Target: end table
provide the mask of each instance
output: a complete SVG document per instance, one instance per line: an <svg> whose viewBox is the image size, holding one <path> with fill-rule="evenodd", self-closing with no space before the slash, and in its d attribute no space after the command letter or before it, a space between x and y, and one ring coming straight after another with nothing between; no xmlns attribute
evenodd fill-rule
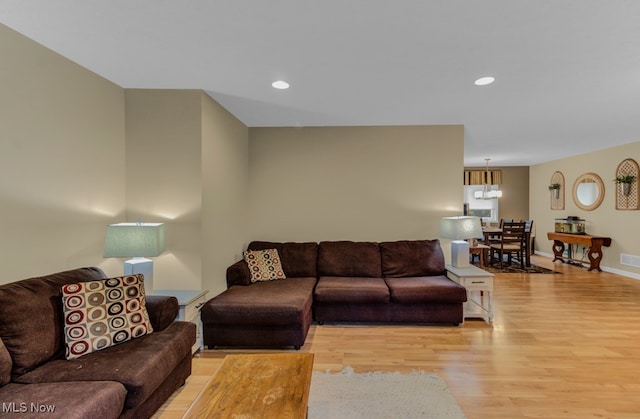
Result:
<svg viewBox="0 0 640 419"><path fill-rule="evenodd" d="M491 323L493 319L492 297L493 289L493 279L494 275L484 270L471 265L469 267L461 268L451 266L447 263L446 268L448 278L458 283L466 288L467 292L467 302L463 303L464 318L481 318Z"/></svg>

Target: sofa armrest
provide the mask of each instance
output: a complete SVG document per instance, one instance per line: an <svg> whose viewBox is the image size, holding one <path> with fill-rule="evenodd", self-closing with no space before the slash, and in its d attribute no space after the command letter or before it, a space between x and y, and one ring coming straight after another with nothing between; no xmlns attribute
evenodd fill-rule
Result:
<svg viewBox="0 0 640 419"><path fill-rule="evenodd" d="M1 387L9 383L11 379L12 365L13 367L12 359L10 354L6 348L1 338L0 339L0 387Z"/></svg>
<svg viewBox="0 0 640 419"><path fill-rule="evenodd" d="M154 332L163 330L173 323L178 315L179 311L179 306L177 298L173 296L158 296L150 295L146 297L146 307Z"/></svg>
<svg viewBox="0 0 640 419"><path fill-rule="evenodd" d="M235 263L227 268L226 275L227 286L228 288L234 285L251 285L251 274L248 265L245 260L240 260Z"/></svg>

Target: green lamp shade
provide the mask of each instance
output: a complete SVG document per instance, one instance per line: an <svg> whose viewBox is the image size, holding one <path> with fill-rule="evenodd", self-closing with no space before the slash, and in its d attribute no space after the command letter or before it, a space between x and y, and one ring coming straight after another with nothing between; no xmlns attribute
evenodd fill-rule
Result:
<svg viewBox="0 0 640 419"><path fill-rule="evenodd" d="M103 257L152 257L157 256L165 250L165 227L164 223L118 223L107 226Z"/></svg>

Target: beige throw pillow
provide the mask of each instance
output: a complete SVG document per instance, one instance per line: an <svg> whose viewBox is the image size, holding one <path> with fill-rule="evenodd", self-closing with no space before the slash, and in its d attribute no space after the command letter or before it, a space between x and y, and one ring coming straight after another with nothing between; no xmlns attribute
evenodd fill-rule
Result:
<svg viewBox="0 0 640 419"><path fill-rule="evenodd" d="M245 251L244 254L244 258L248 265L251 273L251 282L267 281L281 279L286 279L286 277L281 264L277 249L265 249L267 250Z"/></svg>
<svg viewBox="0 0 640 419"><path fill-rule="evenodd" d="M119 277L99 281L81 282L62 286L65 328L66 358L71 359L124 342L149 333L153 331L146 308L143 274Z"/></svg>

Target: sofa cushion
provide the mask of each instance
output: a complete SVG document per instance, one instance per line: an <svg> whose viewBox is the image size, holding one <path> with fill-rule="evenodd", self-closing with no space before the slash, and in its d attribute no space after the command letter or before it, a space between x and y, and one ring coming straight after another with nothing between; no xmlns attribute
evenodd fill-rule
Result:
<svg viewBox="0 0 640 419"><path fill-rule="evenodd" d="M203 307L201 314L203 323L265 325L279 325L302 324L306 313L310 312L313 299L313 290L316 283L316 278L290 278L280 281L258 282L248 286L233 286L217 296L209 300Z"/></svg>
<svg viewBox="0 0 640 419"><path fill-rule="evenodd" d="M324 303L347 303L352 304L385 303L389 303L390 299L389 289L382 278L356 277L340 277L328 276L326 277L320 277L314 293L314 297L317 302Z"/></svg>
<svg viewBox="0 0 640 419"><path fill-rule="evenodd" d="M103 279L107 278L103 271L97 268L80 268L36 278L32 278L6 284L0 286L0 336L11 356L13 363L12 376L18 376L49 360L64 357L64 336L63 329L64 325L61 292L60 288L63 284Z"/></svg>
<svg viewBox="0 0 640 419"><path fill-rule="evenodd" d="M0 389L0 398L5 406L15 407L16 412L3 411L1 416L5 419L12 418L20 419L37 417L73 419L96 418L118 418L122 412L127 391L122 384L112 381L77 381L69 382L34 384L10 384ZM43 410L33 410L39 408Z"/></svg>
<svg viewBox="0 0 640 419"><path fill-rule="evenodd" d="M288 277L300 278L311 277L317 277L317 257L318 243L306 242L301 243L291 242L282 243L274 242L254 241L249 244L248 250L261 250L275 248L278 252L282 264L283 270Z"/></svg>
<svg viewBox="0 0 640 419"><path fill-rule="evenodd" d="M12 361L10 355L0 338L0 388L10 382L11 378Z"/></svg>
<svg viewBox="0 0 640 419"><path fill-rule="evenodd" d="M126 408L133 408L141 404L160 386L183 359L191 354L191 349L196 337L196 327L194 323L177 321L162 331L153 333L71 360L60 359L51 361L15 379L19 383L25 384L55 382L96 380L121 382L127 390L125 404Z"/></svg>
<svg viewBox="0 0 640 419"><path fill-rule="evenodd" d="M80 282L62 286L62 296L65 325L66 358L71 359L148 334L153 331L145 305L144 279L142 274L137 274L98 281Z"/></svg>
<svg viewBox="0 0 640 419"><path fill-rule="evenodd" d="M467 300L466 289L462 286L443 275L439 276L417 277L389 278L385 278L386 283L390 291L392 303L398 303L408 304L417 303L461 303Z"/></svg>
<svg viewBox="0 0 640 419"><path fill-rule="evenodd" d="M287 279L282 267L277 249L256 250L248 250L243 253L244 259L249 267L251 275L251 282L258 282L282 279Z"/></svg>
<svg viewBox="0 0 640 419"><path fill-rule="evenodd" d="M378 278L382 277L380 253L378 243L370 242L334 241L325 241L319 243L318 252L318 276L325 276L350 277L361 277Z"/></svg>
<svg viewBox="0 0 640 419"><path fill-rule="evenodd" d="M415 277L422 276L441 275L445 273L445 260L439 240L435 239L433 240L423 240L383 242L379 244L381 256L382 274L385 277Z"/></svg>

